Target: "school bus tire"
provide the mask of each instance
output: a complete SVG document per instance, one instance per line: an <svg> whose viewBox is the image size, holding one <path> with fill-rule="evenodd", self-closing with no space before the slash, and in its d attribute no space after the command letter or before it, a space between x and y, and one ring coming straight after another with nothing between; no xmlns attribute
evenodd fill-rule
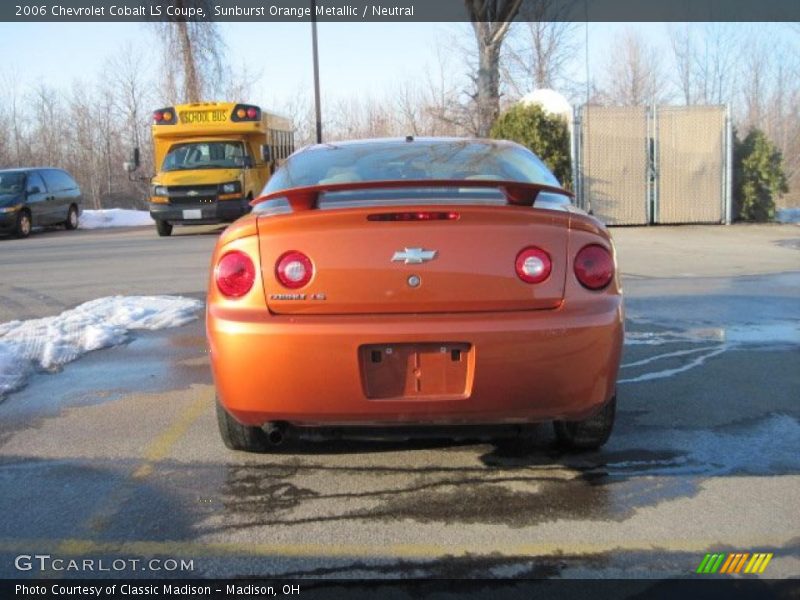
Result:
<svg viewBox="0 0 800 600"><path fill-rule="evenodd" d="M171 235L173 229L173 225L164 220L158 219L155 221L157 232L160 237L167 237Z"/></svg>

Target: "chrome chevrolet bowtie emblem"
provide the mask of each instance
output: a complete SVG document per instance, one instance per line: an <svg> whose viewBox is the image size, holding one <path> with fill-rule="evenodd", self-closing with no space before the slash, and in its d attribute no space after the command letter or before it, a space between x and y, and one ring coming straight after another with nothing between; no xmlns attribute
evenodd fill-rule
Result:
<svg viewBox="0 0 800 600"><path fill-rule="evenodd" d="M187 196L195 196L199 195L199 192L194 190L191 190L186 193Z"/></svg>
<svg viewBox="0 0 800 600"><path fill-rule="evenodd" d="M437 254L437 250L425 250L421 248L405 248L404 251L396 251L391 260L394 262L402 261L406 264L419 264L434 259Z"/></svg>

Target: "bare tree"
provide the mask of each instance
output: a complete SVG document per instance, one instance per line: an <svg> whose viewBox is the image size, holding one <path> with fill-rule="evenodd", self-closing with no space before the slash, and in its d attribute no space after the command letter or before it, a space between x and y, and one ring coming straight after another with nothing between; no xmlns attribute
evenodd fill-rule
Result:
<svg viewBox="0 0 800 600"><path fill-rule="evenodd" d="M23 113L19 108L21 89L21 76L17 68L13 67L5 73L1 81L0 86L4 92L5 99L4 103L7 108L8 129L3 129L11 132L11 147L8 151L9 155L13 150L12 164L19 165L29 162L29 150L24 142L26 120Z"/></svg>
<svg viewBox="0 0 800 600"><path fill-rule="evenodd" d="M62 163L58 165L68 169L78 182L85 198L93 209L101 208L100 197L100 179L97 167L99 162L100 150L99 146L102 142L99 138L94 120L95 111L98 110L93 97L87 90L92 88L79 80L75 80L67 100L66 109L67 120L69 127L65 137L70 149Z"/></svg>
<svg viewBox="0 0 800 600"><path fill-rule="evenodd" d="M703 34L703 45L696 54L695 71L695 80L698 93L696 101L705 104L725 104L733 97L736 84L736 70L737 64L740 60L740 50L743 41L739 34L738 29L724 23L712 23L706 25Z"/></svg>
<svg viewBox="0 0 800 600"><path fill-rule="evenodd" d="M661 64L656 50L630 28L620 37L612 48L606 66L606 77L603 95L606 101L614 104L631 105L653 104L659 101L663 94L663 81L661 73Z"/></svg>
<svg viewBox="0 0 800 600"><path fill-rule="evenodd" d="M155 24L159 38L163 43L164 86L167 94L166 102L199 102L207 96L220 92L225 78L225 71L223 63L224 45L216 23L212 21L187 21L181 17L177 17L173 20ZM189 0L175 0L176 9L185 8ZM202 4L210 14L210 8L205 0L198 0L192 4Z"/></svg>
<svg viewBox="0 0 800 600"><path fill-rule="evenodd" d="M576 35L578 24L567 20L544 20L566 17L571 4L552 0L535 0L522 5L518 17L521 22L512 26L505 48L504 73L506 83L518 97L529 91L543 88L562 89L571 84L567 72L580 46Z"/></svg>
<svg viewBox="0 0 800 600"><path fill-rule="evenodd" d="M502 44L511 23L519 11L522 0L465 0L478 47L478 68L474 77L475 91L473 97L477 108L475 134L482 137L486 137L499 112L500 75L499 70Z"/></svg>
<svg viewBox="0 0 800 600"><path fill-rule="evenodd" d="M685 105L689 105L695 102L695 86L694 67L696 60L696 52L694 36L690 25L686 24L679 28L675 27L671 28L669 33L671 50L673 55L678 87L680 91Z"/></svg>
<svg viewBox="0 0 800 600"><path fill-rule="evenodd" d="M470 111L460 99L459 86L453 79L452 74L455 68L440 42L436 47L436 64L434 69L426 68L422 101L424 105L424 113L429 123L426 129L427 135L462 135L468 132L474 132L475 128L474 122L470 117Z"/></svg>

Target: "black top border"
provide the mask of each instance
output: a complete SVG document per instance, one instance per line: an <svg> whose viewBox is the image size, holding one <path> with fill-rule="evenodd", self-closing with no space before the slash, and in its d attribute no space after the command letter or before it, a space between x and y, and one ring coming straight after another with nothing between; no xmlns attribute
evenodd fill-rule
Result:
<svg viewBox="0 0 800 600"><path fill-rule="evenodd" d="M315 0L112 0L4 0L0 5L0 22L131 22L164 21L275 22L310 22L314 13L318 22L468 22L474 20L498 20L494 17L472 19L463 0ZM627 22L800 22L800 0L521 0L521 9L515 20L524 21ZM518 0L498 0L498 14L503 14L502 7Z"/></svg>

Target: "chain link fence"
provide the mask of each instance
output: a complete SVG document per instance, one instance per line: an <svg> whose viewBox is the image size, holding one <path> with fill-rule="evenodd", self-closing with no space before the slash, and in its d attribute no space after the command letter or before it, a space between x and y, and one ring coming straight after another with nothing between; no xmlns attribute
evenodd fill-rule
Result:
<svg viewBox="0 0 800 600"><path fill-rule="evenodd" d="M643 106L615 107L585 105L576 112L574 151L577 197L579 205L610 225L629 225L730 222L731 128L727 110L725 106L647 107Z"/></svg>

